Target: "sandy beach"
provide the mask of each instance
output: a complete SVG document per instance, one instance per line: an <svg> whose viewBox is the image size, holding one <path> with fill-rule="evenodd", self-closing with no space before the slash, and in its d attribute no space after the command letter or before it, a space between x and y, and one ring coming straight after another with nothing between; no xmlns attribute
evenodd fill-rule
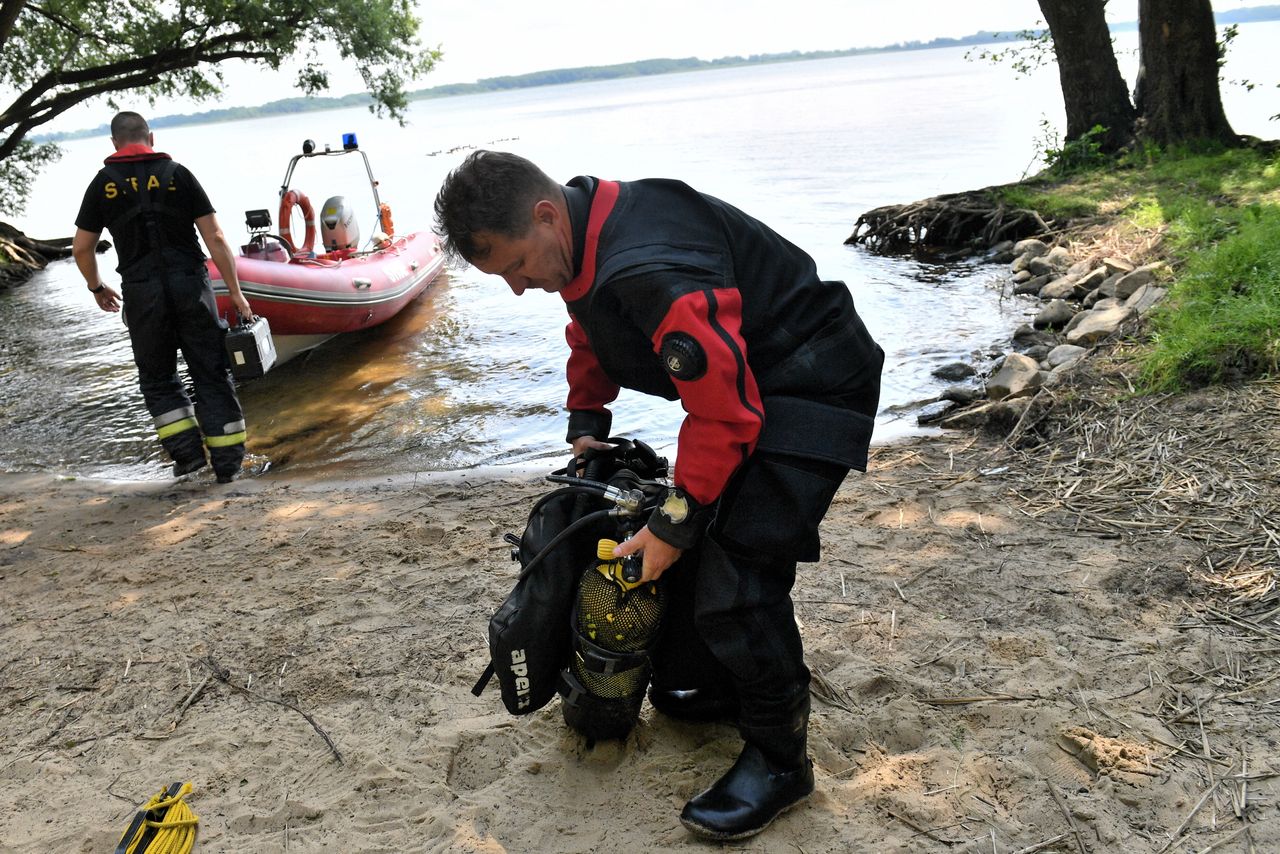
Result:
<svg viewBox="0 0 1280 854"><path fill-rule="evenodd" d="M538 476L405 475L361 482L301 481L280 473L220 486L205 480L124 485L22 473L0 475L0 851L107 852L139 805L171 781L192 781L202 852L639 852L707 849L678 824L679 808L730 765L740 744L730 725L673 722L647 707L628 741L588 747L562 723L558 700L528 718L507 716L494 689L477 699L469 691L486 662L485 622L510 589L516 568L500 535L521 530L529 507L549 486ZM729 847L746 851L1152 852L1280 850L1277 625L1276 559L1236 560L1198 534L1202 517L1228 532L1274 524L1275 482L1254 481L1221 462L1276 444L1276 385L1247 388L1253 414L1227 391L1190 401L1198 411L1215 401L1251 425L1201 465L1201 447L1185 439L1153 445L1129 433L1126 467L1151 474L1157 488L1136 495L1134 507L1200 507L1179 524L1106 503L1102 490L1119 469L1081 463L1109 459L1104 430L1066 432L1027 451L996 437L956 432L876 449L869 474L849 477L824 524L824 560L802 568L794 596L814 678L810 748L818 791L760 837ZM1150 421L1152 436L1167 427L1170 406L1101 408L1097 425ZM1207 491L1193 496L1165 472L1195 473ZM1253 497L1236 507L1213 499L1240 490Z"/></svg>

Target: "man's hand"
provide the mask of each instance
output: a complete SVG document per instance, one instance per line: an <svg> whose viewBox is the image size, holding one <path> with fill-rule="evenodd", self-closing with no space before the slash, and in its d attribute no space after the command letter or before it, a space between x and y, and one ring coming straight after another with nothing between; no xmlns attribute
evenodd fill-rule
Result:
<svg viewBox="0 0 1280 854"><path fill-rule="evenodd" d="M232 303L243 323L249 323L256 319L256 318L247 300L242 293L237 293L231 296Z"/></svg>
<svg viewBox="0 0 1280 854"><path fill-rule="evenodd" d="M110 312L120 312L120 300L121 296L119 292L104 284L101 290L93 294L98 305L103 311Z"/></svg>
<svg viewBox="0 0 1280 854"><path fill-rule="evenodd" d="M642 582L656 581L666 570L680 558L682 550L665 542L650 532L646 525L633 537L617 545L614 550L614 557L622 557L640 552L643 558Z"/></svg>
<svg viewBox="0 0 1280 854"><path fill-rule="evenodd" d="M241 291L236 269L236 257L225 237L214 213L210 213L196 219L195 224L209 252L210 257L228 291L232 304L245 324L252 321L256 318Z"/></svg>
<svg viewBox="0 0 1280 854"><path fill-rule="evenodd" d="M614 446L596 439L594 436L582 436L572 441L572 451L575 460L580 460L587 449L604 450L608 450ZM580 468L572 474L581 477L585 468Z"/></svg>
<svg viewBox="0 0 1280 854"><path fill-rule="evenodd" d="M582 456L587 449L607 450L615 446L599 440L592 436L580 436L572 442L572 450L574 455L578 457Z"/></svg>

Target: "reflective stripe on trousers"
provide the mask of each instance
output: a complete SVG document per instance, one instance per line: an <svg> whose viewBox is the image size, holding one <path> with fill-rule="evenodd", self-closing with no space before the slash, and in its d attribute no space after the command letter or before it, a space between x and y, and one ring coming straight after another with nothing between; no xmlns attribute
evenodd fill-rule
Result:
<svg viewBox="0 0 1280 854"><path fill-rule="evenodd" d="M198 427L194 406L187 405L156 416L153 419L158 437L163 440L186 430Z"/></svg>

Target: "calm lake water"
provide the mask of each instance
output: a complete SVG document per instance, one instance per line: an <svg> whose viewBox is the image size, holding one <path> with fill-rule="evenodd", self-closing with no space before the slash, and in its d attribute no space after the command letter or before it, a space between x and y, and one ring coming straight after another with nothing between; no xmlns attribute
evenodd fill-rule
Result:
<svg viewBox="0 0 1280 854"><path fill-rule="evenodd" d="M243 210L275 207L286 164L307 137L339 147L342 132L357 132L400 232L430 229L432 200L443 176L475 146L510 150L530 158L561 181L582 173L608 178L676 177L753 213L815 256L823 278L844 280L887 357L878 441L916 431L914 409L943 386L929 373L939 365L999 346L1036 310L1033 301L1001 296L999 267L971 263L948 267L882 258L843 244L859 214L873 207L1016 180L1033 164L1042 117L1062 125L1055 67L1018 80L1009 70L965 61L963 49L940 49L600 82L416 102L404 128L357 109L159 131L156 145L191 167L205 186L233 243L244 240ZM383 327L338 338L242 387L253 455L276 471L360 475L557 462L565 453L563 303L542 293L513 298L503 283L468 268L449 271L409 309ZM126 332L118 317L97 311L71 261L55 264L28 285L0 295L0 469L157 480L168 476L138 391ZM69 236L84 187L110 149L107 139L68 142L64 159L39 179L30 211L15 224L34 237ZM615 406L615 433L636 436L671 454L683 412L678 405L625 392ZM331 194L366 199L362 164L352 157L302 163L291 182L318 203ZM1227 77L1274 81L1267 53L1280 39L1280 23L1244 25L1233 48ZM1238 132L1276 137L1276 95L1225 87L1228 114ZM1134 36L1121 37L1122 61L1132 74ZM116 258L110 253L99 260L111 283Z"/></svg>

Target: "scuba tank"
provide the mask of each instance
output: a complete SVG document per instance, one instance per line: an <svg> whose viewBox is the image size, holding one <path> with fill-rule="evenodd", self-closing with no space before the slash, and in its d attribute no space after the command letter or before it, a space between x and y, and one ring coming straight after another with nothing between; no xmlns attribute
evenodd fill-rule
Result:
<svg viewBox="0 0 1280 854"><path fill-rule="evenodd" d="M592 450L546 479L562 486L536 501L521 536L504 535L522 569L514 588L488 622L489 662L471 692L479 696L491 679L497 679L505 708L514 716L535 712L560 693L565 722L592 741L624 738L637 721L650 674L649 654L656 646L667 599L663 582L640 584L641 558L612 558L615 543L639 531L666 491L667 462L643 442L611 437L609 450ZM582 478L572 475L585 462Z"/></svg>
<svg viewBox="0 0 1280 854"><path fill-rule="evenodd" d="M596 561L583 572L579 582L573 617L573 654L563 675L562 710L566 723L592 741L624 738L638 719L652 669L649 654L656 643L666 605L666 586L658 582L640 582L640 557L614 558L615 540L599 539Z"/></svg>

